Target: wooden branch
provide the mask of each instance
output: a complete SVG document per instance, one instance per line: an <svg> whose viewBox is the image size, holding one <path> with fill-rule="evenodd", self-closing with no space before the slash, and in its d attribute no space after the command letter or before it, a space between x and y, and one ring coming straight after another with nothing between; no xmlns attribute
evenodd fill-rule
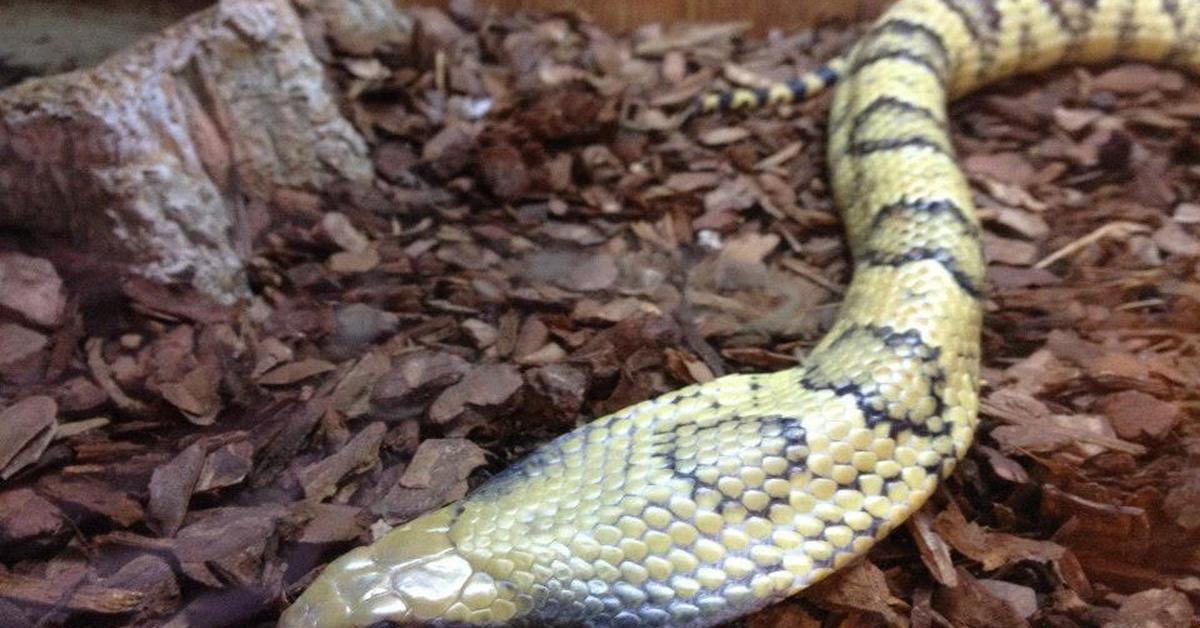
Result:
<svg viewBox="0 0 1200 628"><path fill-rule="evenodd" d="M72 610L106 614L119 614L136 610L144 597L141 592L86 584L74 586L70 583L59 582L15 574L0 574L0 598L6 598L11 600L65 608Z"/></svg>

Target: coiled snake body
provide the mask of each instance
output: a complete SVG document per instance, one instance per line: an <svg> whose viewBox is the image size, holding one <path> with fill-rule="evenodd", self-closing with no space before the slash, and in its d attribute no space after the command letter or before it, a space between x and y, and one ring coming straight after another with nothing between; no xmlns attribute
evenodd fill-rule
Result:
<svg viewBox="0 0 1200 628"><path fill-rule="evenodd" d="M921 506L968 449L977 423L979 344L985 269L970 189L954 158L946 124L946 101L998 79L1063 63L1095 63L1122 57L1192 68L1200 67L1200 0L898 0L839 62L799 82L768 90L732 92L709 103L729 107L789 100L829 83L841 72L830 115L828 156L834 188L856 265L838 320L801 367L770 374L733 375L673 392L602 418L548 443L461 501L398 528L371 546L358 548L331 564L284 615L281 627L367 626L387 619L402 624L507 624L617 626L707 626L747 613L801 590L861 555Z"/></svg>

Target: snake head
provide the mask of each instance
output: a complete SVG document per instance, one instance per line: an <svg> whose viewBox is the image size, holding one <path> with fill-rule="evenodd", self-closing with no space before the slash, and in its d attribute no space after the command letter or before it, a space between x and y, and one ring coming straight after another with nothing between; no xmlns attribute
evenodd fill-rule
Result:
<svg viewBox="0 0 1200 628"><path fill-rule="evenodd" d="M473 589L490 583L491 579L484 574L477 574L471 565L455 548L449 535L454 513L452 506L421 517L390 532L372 545L355 549L330 564L283 615L278 624L280 628L339 628L362 627L388 620L403 625L421 624L444 618ZM489 582L476 582L482 578Z"/></svg>

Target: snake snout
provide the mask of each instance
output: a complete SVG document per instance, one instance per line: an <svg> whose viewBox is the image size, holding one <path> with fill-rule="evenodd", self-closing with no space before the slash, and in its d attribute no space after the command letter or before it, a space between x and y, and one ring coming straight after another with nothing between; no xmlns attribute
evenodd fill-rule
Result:
<svg viewBox="0 0 1200 628"><path fill-rule="evenodd" d="M413 521L392 531L372 545L358 548L331 563L281 618L279 628L347 628L369 626L385 620L410 626L441 617L462 597L463 590L474 574L473 566L454 548L449 536L449 526L453 513L447 508Z"/></svg>

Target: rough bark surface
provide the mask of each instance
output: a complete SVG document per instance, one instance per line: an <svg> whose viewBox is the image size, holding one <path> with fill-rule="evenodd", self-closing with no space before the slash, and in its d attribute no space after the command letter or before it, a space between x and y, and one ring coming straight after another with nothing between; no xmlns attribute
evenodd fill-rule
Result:
<svg viewBox="0 0 1200 628"><path fill-rule="evenodd" d="M373 174L363 139L341 115L326 85L322 67L304 39L300 20L287 0L226 0L136 44L93 69L25 82L0 94L0 222L33 229L64 232L96 252L119 255L137 273L157 280L186 281L228 302L246 291L242 262L251 230L244 211L250 201L269 199L278 188L317 189L339 180L369 181Z"/></svg>
<svg viewBox="0 0 1200 628"><path fill-rule="evenodd" d="M413 28L412 18L406 13L399 11L392 0L292 0L303 12L314 14L323 20L328 37L336 48L347 55L365 57L383 53L395 53L406 49L410 44Z"/></svg>

